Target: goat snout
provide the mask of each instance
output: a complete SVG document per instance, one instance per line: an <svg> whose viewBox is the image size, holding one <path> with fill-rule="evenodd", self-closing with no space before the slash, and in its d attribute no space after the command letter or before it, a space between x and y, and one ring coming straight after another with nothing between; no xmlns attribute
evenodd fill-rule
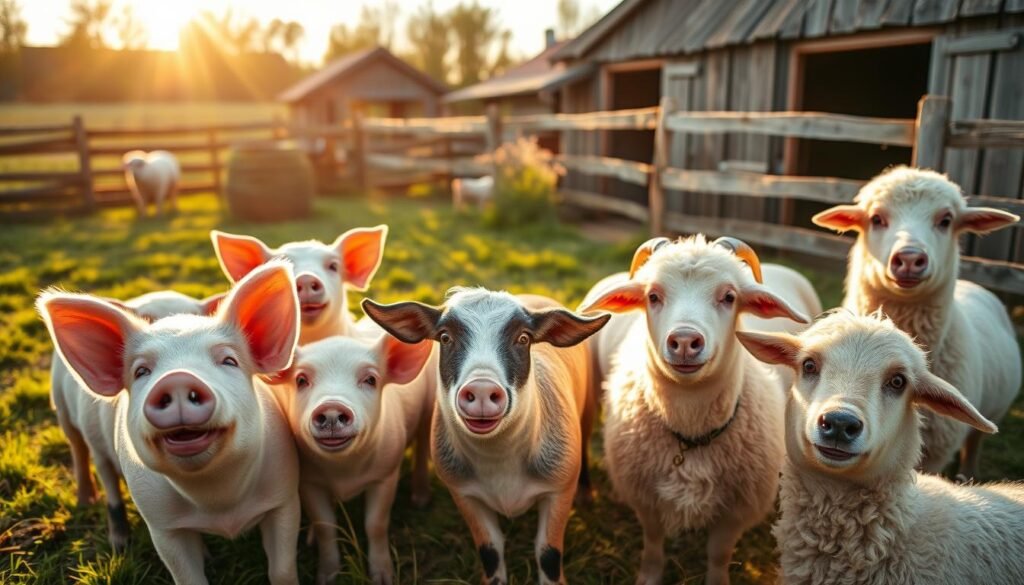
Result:
<svg viewBox="0 0 1024 585"><path fill-rule="evenodd" d="M823 440L846 444L853 442L861 435L864 425L862 421L852 413L846 410L832 410L819 416L817 423L819 435Z"/></svg>
<svg viewBox="0 0 1024 585"><path fill-rule="evenodd" d="M342 429L351 425L354 421L354 413L349 407L337 401L326 401L317 407L312 413L311 420L314 430L323 431L330 431L333 429Z"/></svg>
<svg viewBox="0 0 1024 585"><path fill-rule="evenodd" d="M890 272L897 282L902 285L907 284L912 286L924 277L929 265L929 259L925 251L917 247L905 246L895 251L892 255L890 261Z"/></svg>
<svg viewBox="0 0 1024 585"><path fill-rule="evenodd" d="M216 402L213 392L205 383L193 374L183 371L176 371L166 375L156 382L144 404L144 416L155 427L162 430L183 426L200 426L208 423L212 417Z"/></svg>
<svg viewBox="0 0 1024 585"><path fill-rule="evenodd" d="M670 354L684 360L691 360L697 357L703 350L705 346L705 339L703 335L695 329L690 327L681 327L671 332L668 337L667 342L667 346Z"/></svg>
<svg viewBox="0 0 1024 585"><path fill-rule="evenodd" d="M504 415L508 404L508 395L505 389L494 381L483 379L474 379L462 386L458 391L457 402L459 413L469 427L471 431L482 434L494 429Z"/></svg>

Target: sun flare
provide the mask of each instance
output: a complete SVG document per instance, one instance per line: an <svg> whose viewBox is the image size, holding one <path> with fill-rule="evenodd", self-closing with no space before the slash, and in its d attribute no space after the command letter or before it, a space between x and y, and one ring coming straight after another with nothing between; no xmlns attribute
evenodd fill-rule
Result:
<svg viewBox="0 0 1024 585"><path fill-rule="evenodd" d="M172 50L177 49L181 30L186 24L200 12L202 3L198 0L179 0L175 2L135 2L131 3L139 20L146 29L148 44L153 49Z"/></svg>

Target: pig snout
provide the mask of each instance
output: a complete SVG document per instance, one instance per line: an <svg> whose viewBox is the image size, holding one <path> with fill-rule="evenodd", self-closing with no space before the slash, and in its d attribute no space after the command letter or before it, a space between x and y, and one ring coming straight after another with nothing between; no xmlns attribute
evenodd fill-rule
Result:
<svg viewBox="0 0 1024 585"><path fill-rule="evenodd" d="M475 379L462 386L458 393L458 408L461 415L467 419L497 419L504 415L508 402L508 395L504 388L492 381L483 379Z"/></svg>
<svg viewBox="0 0 1024 585"><path fill-rule="evenodd" d="M323 403L314 410L312 414L311 420L314 430L325 431L329 431L334 428L340 429L350 426L354 420L354 413L350 408L338 401L329 401Z"/></svg>
<svg viewBox="0 0 1024 585"><path fill-rule="evenodd" d="M325 297L325 291L323 282L318 278L311 274L302 274L296 278L296 286L299 302L304 305L311 304L319 304L323 302Z"/></svg>
<svg viewBox="0 0 1024 585"><path fill-rule="evenodd" d="M176 371L167 374L157 381L145 402L144 409L145 418L157 429L164 430L184 426L200 426L209 422L212 417L216 402L214 394L204 382L194 375L185 371Z"/></svg>

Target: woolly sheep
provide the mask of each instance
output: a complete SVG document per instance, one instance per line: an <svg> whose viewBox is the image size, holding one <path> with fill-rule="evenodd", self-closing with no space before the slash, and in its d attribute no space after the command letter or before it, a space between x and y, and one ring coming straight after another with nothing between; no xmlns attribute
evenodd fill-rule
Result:
<svg viewBox="0 0 1024 585"><path fill-rule="evenodd" d="M165 205L172 211L176 211L176 202L181 176L181 170L177 158L170 152L159 150L147 153L140 150L134 150L123 154L122 163L127 184L137 207L139 216L146 216L148 203L153 202L156 215L160 216Z"/></svg>
<svg viewBox="0 0 1024 585"><path fill-rule="evenodd" d="M912 471L920 456L919 408L969 424L980 432L995 432L996 427L976 410L956 388L927 370L924 352L902 331L881 315L857 316L841 309L818 322L801 335L737 332L740 341L759 359L791 368L798 374L786 404L785 421L786 462L780 496L781 515L773 530L781 552L782 581L790 585L949 584L1020 584L1024 569L1024 483L958 486L942 478Z"/></svg>
<svg viewBox="0 0 1024 585"><path fill-rule="evenodd" d="M756 361L735 340L734 333L740 313L750 313L763 318L782 317L805 323L807 318L759 282L737 256L745 257L756 274L760 271L756 257L747 245L732 239L726 248L698 236L672 243L653 240L640 248L634 260L635 278L591 293L580 311L605 310L619 312L640 309L635 315L616 315L611 321L624 336L615 354L605 388L604 450L608 471L617 495L635 511L645 534L638 584L661 583L664 564L664 538L684 530L708 528L708 583L727 583L732 550L742 533L762 520L773 509L784 450L782 440L783 384L775 372Z"/></svg>
<svg viewBox="0 0 1024 585"><path fill-rule="evenodd" d="M864 315L880 308L902 329L911 335L930 355L932 372L954 385L988 419L999 422L1015 399L1021 383L1021 365L1015 333L1005 309L996 296L971 282L957 280L960 261L957 236L966 233L983 234L1017 223L1018 216L992 208L968 208L958 186L936 172L899 166L874 178L856 196L854 205L839 205L815 216L814 223L840 231L858 231L857 242L850 251L844 307ZM982 434L959 422L925 413L922 470L938 474L960 449L960 473L967 477L976 477Z"/></svg>

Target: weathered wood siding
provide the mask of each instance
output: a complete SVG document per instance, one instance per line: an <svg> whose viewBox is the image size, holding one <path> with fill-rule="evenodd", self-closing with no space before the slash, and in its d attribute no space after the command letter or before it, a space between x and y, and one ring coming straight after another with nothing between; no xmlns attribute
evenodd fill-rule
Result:
<svg viewBox="0 0 1024 585"><path fill-rule="evenodd" d="M563 88L561 96L563 112L570 113L589 112L599 110L599 76L595 75L582 81ZM561 140L561 147L563 152L579 155L600 155L600 132L590 131L567 131L562 133ZM600 178L574 171L568 171L563 181L564 186L571 189L594 192L598 191Z"/></svg>

